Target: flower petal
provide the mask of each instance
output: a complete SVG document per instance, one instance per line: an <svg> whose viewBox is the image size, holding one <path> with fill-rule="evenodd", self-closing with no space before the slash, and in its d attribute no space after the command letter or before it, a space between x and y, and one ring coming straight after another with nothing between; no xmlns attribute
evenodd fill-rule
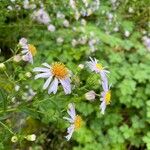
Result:
<svg viewBox="0 0 150 150"><path fill-rule="evenodd" d="M105 80L102 81L102 86L104 91L108 91L109 90L108 81L106 77Z"/></svg>
<svg viewBox="0 0 150 150"><path fill-rule="evenodd" d="M71 103L68 105L69 109L67 111L70 116L73 120L75 120L76 112L75 111L75 107L73 103Z"/></svg>
<svg viewBox="0 0 150 150"><path fill-rule="evenodd" d="M66 117L64 117L62 118L70 122L71 123L75 122L70 118Z"/></svg>
<svg viewBox="0 0 150 150"><path fill-rule="evenodd" d="M58 79L56 78L55 77L49 88L48 93L49 94L53 92L53 94L56 94L58 86Z"/></svg>
<svg viewBox="0 0 150 150"><path fill-rule="evenodd" d="M50 65L46 63L43 63L42 65L48 68L50 68Z"/></svg>
<svg viewBox="0 0 150 150"><path fill-rule="evenodd" d="M27 62L33 63L33 58L31 53L27 52L26 54L22 56L22 59L25 61L29 61Z"/></svg>
<svg viewBox="0 0 150 150"><path fill-rule="evenodd" d="M74 127L75 129L74 125L70 125L70 126L67 130L68 135L64 137L68 140L66 141L69 141L72 136L72 135L74 131Z"/></svg>
<svg viewBox="0 0 150 150"><path fill-rule="evenodd" d="M46 78L50 77L50 73L39 73L41 74L37 74L34 79L42 78Z"/></svg>
<svg viewBox="0 0 150 150"><path fill-rule="evenodd" d="M68 77L67 79L61 80L60 81L64 90L65 94L70 94L71 92L71 88L70 79Z"/></svg>
<svg viewBox="0 0 150 150"><path fill-rule="evenodd" d="M37 67L33 69L33 72L50 72L50 69L41 67Z"/></svg>
<svg viewBox="0 0 150 150"><path fill-rule="evenodd" d="M24 54L28 52L28 50L26 49L24 50L22 50L21 53Z"/></svg>
<svg viewBox="0 0 150 150"><path fill-rule="evenodd" d="M50 76L46 81L43 86L43 90L45 90L49 85L51 81L53 76Z"/></svg>
<svg viewBox="0 0 150 150"><path fill-rule="evenodd" d="M103 101L100 106L101 112L103 115L105 113L106 105L105 101Z"/></svg>

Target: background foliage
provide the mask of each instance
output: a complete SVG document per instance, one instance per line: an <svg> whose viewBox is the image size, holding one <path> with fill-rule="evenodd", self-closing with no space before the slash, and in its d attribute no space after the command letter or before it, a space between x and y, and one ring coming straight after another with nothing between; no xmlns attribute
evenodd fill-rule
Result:
<svg viewBox="0 0 150 150"><path fill-rule="evenodd" d="M31 19L31 15L35 9L25 9L23 6L23 1L18 0L14 1L4 0L0 0L0 33L0 40L1 50L0 61L3 62L18 53L16 47L20 38L25 37L36 46L38 52L34 59L34 65L23 62L5 62L6 69L1 69L0 76L0 149L24 149L43 150L47 149L66 150L70 149L77 150L93 150L98 149L113 150L150 149L150 68L150 54L147 48L143 45L142 37L148 34L150 24L149 19L149 0L118 0L114 1L101 0L99 9L95 11L90 15L85 17L81 16L78 20L75 19L74 12L70 6L69 1L47 0L43 1L44 8L50 16L52 24L56 26L56 31L52 32L48 31L46 25L40 24ZM72 79L73 91L71 95L65 96L61 88L56 95L48 95L47 91L41 89L43 82L42 80L34 80L33 68L41 65L44 62L51 63L54 61L60 61L66 64L73 73ZM98 81L98 76L89 72L86 68L80 69L77 65L84 64L89 58L89 56L97 58L104 66L108 66L110 72L109 79L112 86L112 103L107 107L105 115L101 114L99 108L99 97L97 96L95 101L91 102L85 99L84 94L92 89L98 94L102 91ZM67 142L64 138L68 126L62 117L66 115L67 105L71 102L75 102L77 110L84 120L84 125L79 131L74 133L71 141ZM63 13L70 24L69 27L64 27L63 23L64 19L55 17L58 12ZM22 137L34 133L37 137L36 142L29 142ZM15 143L11 143L11 138L14 134L19 137L19 141ZM29 2L36 4L36 9L40 8L40 1L35 0ZM74 39L81 41L85 41L73 46L71 41ZM90 48L90 40L95 40L94 49ZM84 8L83 2L79 0L78 5L79 9ZM34 92L37 94L31 99L28 98ZM21 86L18 91L14 90L16 85ZM60 37L63 39L63 43L57 42ZM82 19L87 20L84 26ZM26 74L31 73L31 78ZM12 6L11 11L8 6ZM125 34L129 31L129 35ZM87 2L92 3L92 1Z"/></svg>

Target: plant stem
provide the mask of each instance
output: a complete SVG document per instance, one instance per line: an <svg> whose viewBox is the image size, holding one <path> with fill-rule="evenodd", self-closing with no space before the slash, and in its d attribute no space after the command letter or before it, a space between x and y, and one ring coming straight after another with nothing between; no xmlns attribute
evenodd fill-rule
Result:
<svg viewBox="0 0 150 150"><path fill-rule="evenodd" d="M12 134L15 134L10 128L0 121L0 124Z"/></svg>

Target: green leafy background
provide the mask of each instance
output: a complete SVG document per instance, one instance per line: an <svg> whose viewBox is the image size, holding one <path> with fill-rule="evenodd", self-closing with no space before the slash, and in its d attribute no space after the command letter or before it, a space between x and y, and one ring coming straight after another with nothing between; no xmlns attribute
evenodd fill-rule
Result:
<svg viewBox="0 0 150 150"><path fill-rule="evenodd" d="M16 47L21 37L26 37L30 43L35 45L37 49L37 54L34 58L34 65L23 62L5 62L6 69L0 71L0 150L13 149L54 150L98 150L102 149L109 150L127 150L150 149L150 53L143 44L142 39L143 34L142 31L148 31L149 11L148 5L150 0L144 0L140 1L136 0L117 0L118 6L114 11L110 1L101 0L100 8L88 17L82 17L76 21L74 17L74 12L69 5L69 1L47 0L43 1L44 7L51 18L51 23L56 26L56 32L49 32L46 26L31 20L30 15L34 10L24 10L22 1L16 0L15 3L7 0L1 0L0 5L0 33L1 52L0 59L1 62L5 61L18 52ZM61 61L73 72L72 81L73 89L71 95L65 95L60 86L56 95L48 95L47 91L43 91L42 86L45 80L34 80L33 68L39 66L44 62L51 63L55 61ZM107 107L105 115L101 114L99 108L100 103L99 96L92 102L86 100L84 94L92 89L98 94L102 93L101 82L99 85L99 76L90 72L87 68L81 69L77 65L84 64L89 58L89 56L94 57L100 61L105 66L107 66L110 72L108 81L112 84L111 88L112 94L112 103ZM76 107L77 112L81 115L84 122L82 128L73 134L71 141L67 142L64 137L66 134L66 129L69 125L63 120L63 116L66 116L67 107L70 102L74 102ZM74 47L71 44L72 39L78 39L85 36L89 39L91 38L91 33L94 34L94 38L99 41L96 45L97 50L92 53L87 43L83 45L80 44ZM31 101L24 100L21 96L31 88L37 93ZM70 27L66 28L62 25L63 19L55 18L58 11L62 12L70 23ZM23 137L32 133L36 134L37 138L35 142L26 141ZM111 12L116 18L109 24L107 12ZM10 11L6 8L10 5L14 8L16 4L20 6L21 10L15 9ZM18 142L12 144L11 139L14 133L18 138ZM62 37L65 41L61 44L57 43L57 37ZM84 18L87 22L86 26L81 25L81 18ZM130 32L130 36L128 38L123 35L126 30ZM117 25L119 25L119 31L114 33L113 29ZM17 93L14 89L15 85L21 86ZM132 7L135 12L131 13L128 12L129 7ZM39 1L30 1L37 4L37 8L40 8ZM25 74L30 71L32 76L28 78ZM79 0L78 2L82 8L83 3ZM76 32L71 28L76 27ZM15 97L15 102L11 100ZM12 130L13 134L7 129ZM106 33L106 28L109 33Z"/></svg>

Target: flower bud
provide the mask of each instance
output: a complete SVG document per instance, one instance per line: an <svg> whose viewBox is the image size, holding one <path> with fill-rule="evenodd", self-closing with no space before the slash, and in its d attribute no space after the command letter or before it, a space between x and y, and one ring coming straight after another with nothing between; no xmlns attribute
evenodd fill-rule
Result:
<svg viewBox="0 0 150 150"><path fill-rule="evenodd" d="M35 141L36 139L36 135L34 134L30 134L32 135L28 135L24 138L26 138L26 140L31 141Z"/></svg>
<svg viewBox="0 0 150 150"><path fill-rule="evenodd" d="M15 55L13 58L13 61L16 62L17 62L21 61L22 57L18 54L19 55Z"/></svg>
<svg viewBox="0 0 150 150"><path fill-rule="evenodd" d="M30 78L32 76L31 72L26 72L25 75L26 77Z"/></svg>
<svg viewBox="0 0 150 150"><path fill-rule="evenodd" d="M90 91L86 93L85 94L85 98L90 101L93 101L95 98L96 94L93 90L91 91Z"/></svg>
<svg viewBox="0 0 150 150"><path fill-rule="evenodd" d="M17 136L13 136L11 139L12 142L15 143L19 140L18 139Z"/></svg>
<svg viewBox="0 0 150 150"><path fill-rule="evenodd" d="M81 70L82 68L83 70L84 66L83 64L79 64L78 66Z"/></svg>
<svg viewBox="0 0 150 150"><path fill-rule="evenodd" d="M0 63L0 70L5 70L6 68L5 64L4 63Z"/></svg>

